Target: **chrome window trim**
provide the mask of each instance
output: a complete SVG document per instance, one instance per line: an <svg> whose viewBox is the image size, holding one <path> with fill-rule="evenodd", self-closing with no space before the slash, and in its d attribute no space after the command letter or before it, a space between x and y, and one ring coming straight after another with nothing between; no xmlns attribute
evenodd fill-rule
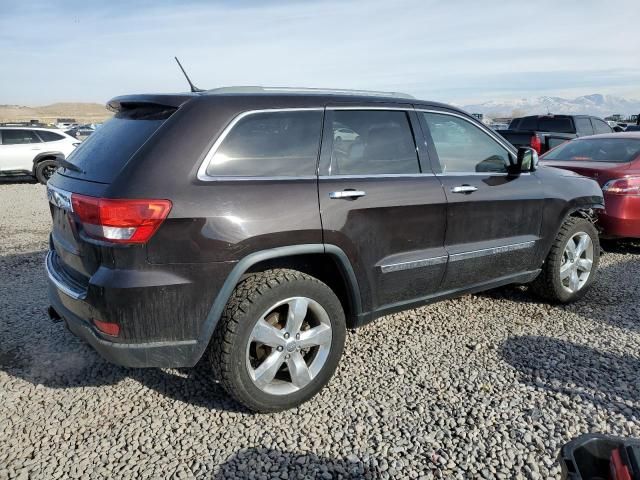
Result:
<svg viewBox="0 0 640 480"><path fill-rule="evenodd" d="M87 292L84 290L75 289L66 283L55 270L52 260L54 253L53 251L49 251L46 256L45 265L46 272L48 277L55 286L62 292L73 299L78 300L82 300L86 298Z"/></svg>
<svg viewBox="0 0 640 480"><path fill-rule="evenodd" d="M242 112L232 119L230 123L226 126L207 153L198 170L197 175L198 180L209 182L209 181L240 180L291 180L317 178L316 175L306 176L211 176L205 173L219 147L239 121L251 115L263 113L297 112L300 111L325 111L324 107L300 107L298 108L271 108L250 110ZM318 140L320 145L322 133L320 130Z"/></svg>
<svg viewBox="0 0 640 480"><path fill-rule="evenodd" d="M443 173L435 173L435 176L440 177L445 177L449 176L453 177L460 176L500 176L509 175L509 172L445 172ZM532 172L522 172L517 176L531 175Z"/></svg>
<svg viewBox="0 0 640 480"><path fill-rule="evenodd" d="M448 258L445 254L444 256L433 257L417 260L412 261L381 265L380 268L383 273L387 273L406 270L445 263L446 263Z"/></svg>
<svg viewBox="0 0 640 480"><path fill-rule="evenodd" d="M344 179L357 179L380 178L414 178L429 177L433 177L436 175L432 172L422 172L424 173L404 174L369 174L347 175L320 175L318 178L321 180Z"/></svg>
<svg viewBox="0 0 640 480"><path fill-rule="evenodd" d="M392 111L402 111L409 112L414 111L413 105L407 105L407 107L380 106L355 106L351 105L347 106L338 106L332 105L325 108L328 110L334 111L339 110L370 110L383 111L387 110Z"/></svg>
<svg viewBox="0 0 640 480"><path fill-rule="evenodd" d="M523 242L476 250L465 252L451 254L449 260L452 261L459 261L474 258L502 253L504 253L531 248L535 246L536 240Z"/></svg>
<svg viewBox="0 0 640 480"><path fill-rule="evenodd" d="M416 112L422 112L439 114L453 116L464 120L485 133L492 138L509 152L512 153L517 154L517 150L511 145L510 145L487 127L481 127L471 120L463 115L456 113L447 111L428 109L416 108Z"/></svg>

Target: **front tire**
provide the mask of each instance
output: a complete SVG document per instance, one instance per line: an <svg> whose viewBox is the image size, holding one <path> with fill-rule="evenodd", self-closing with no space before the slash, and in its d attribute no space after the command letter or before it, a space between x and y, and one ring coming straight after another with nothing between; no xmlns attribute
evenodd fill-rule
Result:
<svg viewBox="0 0 640 480"><path fill-rule="evenodd" d="M35 169L35 176L39 183L46 184L48 180L55 172L59 165L56 160L50 159L45 159L38 163Z"/></svg>
<svg viewBox="0 0 640 480"><path fill-rule="evenodd" d="M342 354L346 333L345 317L340 301L332 290L318 279L294 270L278 269L253 274L237 285L217 326L209 351L209 361L222 385L229 394L249 409L260 412L273 412L292 408L310 399L324 387L334 373Z"/></svg>
<svg viewBox="0 0 640 480"><path fill-rule="evenodd" d="M550 301L561 303L570 303L584 296L595 279L599 263L600 247L598 233L591 221L580 217L569 217L561 227L542 268L540 275L532 282L531 287L536 294Z"/></svg>

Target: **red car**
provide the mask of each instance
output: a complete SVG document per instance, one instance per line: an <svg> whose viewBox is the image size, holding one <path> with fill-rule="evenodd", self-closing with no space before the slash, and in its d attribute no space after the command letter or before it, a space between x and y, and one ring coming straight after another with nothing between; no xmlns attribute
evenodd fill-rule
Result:
<svg viewBox="0 0 640 480"><path fill-rule="evenodd" d="M569 170L596 180L602 188L605 200L605 212L598 217L605 238L640 238L640 132L626 132L582 137L565 143L551 150L541 157L541 164Z"/></svg>

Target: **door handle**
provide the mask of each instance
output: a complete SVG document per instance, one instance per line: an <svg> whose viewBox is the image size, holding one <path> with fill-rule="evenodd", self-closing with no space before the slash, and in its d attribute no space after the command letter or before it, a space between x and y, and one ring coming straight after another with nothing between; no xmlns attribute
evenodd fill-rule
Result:
<svg viewBox="0 0 640 480"><path fill-rule="evenodd" d="M366 191L356 190L345 190L341 191L329 192L329 197L332 199L355 199L366 195Z"/></svg>
<svg viewBox="0 0 640 480"><path fill-rule="evenodd" d="M460 185L462 186L458 186L451 188L451 192L454 193L471 193L477 191L477 187L476 187L469 185Z"/></svg>

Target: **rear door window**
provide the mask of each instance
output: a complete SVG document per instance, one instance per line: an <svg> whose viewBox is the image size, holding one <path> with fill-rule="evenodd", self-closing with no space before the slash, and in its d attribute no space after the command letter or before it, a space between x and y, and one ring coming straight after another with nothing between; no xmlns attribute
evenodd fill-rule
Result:
<svg viewBox="0 0 640 480"><path fill-rule="evenodd" d="M415 143L408 116L405 111L377 110L334 110L331 130L333 136L330 175L368 175L391 174L414 174L420 172Z"/></svg>
<svg viewBox="0 0 640 480"><path fill-rule="evenodd" d="M576 133L581 136L593 135L594 131L589 118L583 117L577 117L574 119L576 126Z"/></svg>
<svg viewBox="0 0 640 480"><path fill-rule="evenodd" d="M216 148L206 168L206 175L211 177L230 176L265 177L282 176L290 177L311 176L316 174L323 114L322 110L310 110L288 111L267 111L252 113L240 118Z"/></svg>
<svg viewBox="0 0 640 480"><path fill-rule="evenodd" d="M49 142L58 141L64 139L65 137L59 134L53 132L41 130L39 130L38 132L37 130L37 135L45 142Z"/></svg>
<svg viewBox="0 0 640 480"><path fill-rule="evenodd" d="M602 120L601 120L597 118L591 118L591 121L593 125L596 134L612 133L612 131L611 127Z"/></svg>
<svg viewBox="0 0 640 480"><path fill-rule="evenodd" d="M2 143L5 145L15 145L36 143L40 143L40 140L35 133L31 130L21 130L7 129L2 131Z"/></svg>

